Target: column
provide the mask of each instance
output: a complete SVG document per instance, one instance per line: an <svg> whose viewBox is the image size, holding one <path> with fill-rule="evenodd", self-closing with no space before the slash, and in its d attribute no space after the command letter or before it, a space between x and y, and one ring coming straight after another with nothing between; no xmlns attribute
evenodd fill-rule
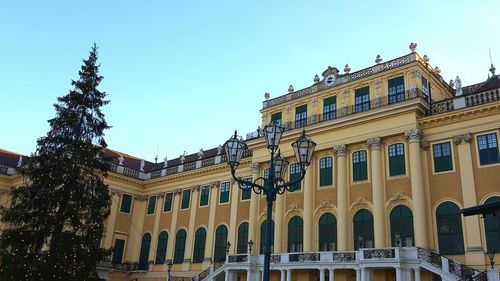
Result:
<svg viewBox="0 0 500 281"><path fill-rule="evenodd" d="M151 239L152 239L151 243L152 247L149 252L149 256L148 260L151 261L155 261L156 253L153 249L157 250L158 246L158 239L159 225L160 219L162 212L162 208L164 200L164 194L160 195L157 195L157 201L155 207L155 218L154 222L152 235Z"/></svg>
<svg viewBox="0 0 500 281"><path fill-rule="evenodd" d="M319 281L325 281L325 270L324 268L320 268L320 276Z"/></svg>
<svg viewBox="0 0 500 281"><path fill-rule="evenodd" d="M359 268L357 268L355 269L356 273L356 281L361 281L361 269Z"/></svg>
<svg viewBox="0 0 500 281"><path fill-rule="evenodd" d="M275 213L275 221L274 242L274 253L280 253L284 251L287 251L286 247L286 245L284 250L282 249L283 243L283 235L284 231L283 230L284 224L283 220L284 212L284 195L277 195L275 210L274 215Z"/></svg>
<svg viewBox="0 0 500 281"><path fill-rule="evenodd" d="M313 195L314 187L313 182L314 166L314 161L312 161L310 166L306 172L302 187L304 194L303 199L304 209L303 214L304 218L303 219L304 223L303 228L303 240L304 245L303 250L305 252L313 251L312 242L313 238L312 235L314 227L313 224L313 214L314 210L313 203Z"/></svg>
<svg viewBox="0 0 500 281"><path fill-rule="evenodd" d="M104 242L103 247L105 248L109 248L114 246L113 243L113 236L118 208L120 204L120 193L115 190L111 189L110 195L111 197L111 208L110 213L106 226L106 230ZM1 231L1 226L0 229Z"/></svg>
<svg viewBox="0 0 500 281"><path fill-rule="evenodd" d="M280 270L280 281L285 281L286 277L286 271L284 270Z"/></svg>
<svg viewBox="0 0 500 281"><path fill-rule="evenodd" d="M334 269L329 269L329 281L334 281Z"/></svg>
<svg viewBox="0 0 500 281"><path fill-rule="evenodd" d="M422 166L424 182L425 195L426 215L427 218L431 218L433 217L430 195L429 171L429 162L428 160L429 142L422 139L421 144L421 152ZM430 219L427 222L427 229L429 230L427 234L428 247L431 249L435 249L434 237L433 230L432 232L433 227L432 220Z"/></svg>
<svg viewBox="0 0 500 281"><path fill-rule="evenodd" d="M205 259L204 263L210 264L212 260L212 253L214 240L215 224L216 209L217 205L218 194L218 190L219 182L211 183L210 194L210 201L209 216L209 220L207 230L207 235L205 247Z"/></svg>
<svg viewBox="0 0 500 281"><path fill-rule="evenodd" d="M368 279L367 272L367 268L363 267L361 269L360 279L363 281L367 281Z"/></svg>
<svg viewBox="0 0 500 281"><path fill-rule="evenodd" d="M381 153L382 143L380 136L375 138L369 139L368 138L367 143L371 151L371 169L373 205L374 221L375 248L380 248L387 247L386 225L385 204L385 200L384 181L382 168L383 164Z"/></svg>
<svg viewBox="0 0 500 281"><path fill-rule="evenodd" d="M172 209L171 222L169 232L169 238L167 244L167 254L166 259L168 260L172 260L174 255L174 251L176 236L176 225L181 197L181 190L175 190L173 194L173 205Z"/></svg>
<svg viewBox="0 0 500 281"><path fill-rule="evenodd" d="M291 281L292 277L291 279L292 275L291 277L292 273L292 270L291 269L287 269L287 281Z"/></svg>
<svg viewBox="0 0 500 281"><path fill-rule="evenodd" d="M414 211L413 215L415 234L415 246L427 248L428 246L427 236L428 230L426 220L426 210L425 193L423 177L421 156L420 147L420 140L422 135L420 129L415 129L404 132L409 141L410 178L412 193L412 199L414 207L413 210Z"/></svg>
<svg viewBox="0 0 500 281"><path fill-rule="evenodd" d="M191 188L190 212L188 228L186 240L185 255L185 260L182 266L182 270L185 271L189 270L189 266L191 261L193 250L194 244L193 240L195 236L195 225L196 215L198 207L200 186L198 185Z"/></svg>
<svg viewBox="0 0 500 281"><path fill-rule="evenodd" d="M461 186L464 208L472 207L477 205L477 201L473 168L471 148L470 144L472 139L470 134L464 134L462 135L454 136L453 140L458 149L458 154L460 169ZM465 223L465 231L466 229L465 238L467 247L465 258L466 264L480 264L484 263L484 255L481 242L479 216L469 216L464 217Z"/></svg>
<svg viewBox="0 0 500 281"><path fill-rule="evenodd" d="M239 197L239 188L238 183L234 180L232 178L231 183L230 195L231 193L230 206L231 209L230 214L230 221L228 233L228 240L231 244L231 246L229 250L229 254L234 254L238 251L236 251L237 247L237 243L236 234L238 225L237 224L238 201Z"/></svg>
<svg viewBox="0 0 500 281"><path fill-rule="evenodd" d="M129 231L129 238L126 244L127 244L126 256L125 261L139 261L139 254L142 238L142 232L146 210L147 201L147 197L143 196L135 195L133 201L132 211L132 216Z"/></svg>
<svg viewBox="0 0 500 281"><path fill-rule="evenodd" d="M420 268L415 268L414 271L414 280L417 281L421 281Z"/></svg>
<svg viewBox="0 0 500 281"><path fill-rule="evenodd" d="M346 153L347 155L347 149L345 144L334 146L334 150L337 156L337 193L337 211L338 215L337 220L337 231L338 251L344 251L349 250L348 245L348 197L347 182L348 175Z"/></svg>
<svg viewBox="0 0 500 281"><path fill-rule="evenodd" d="M401 269L400 267L396 267L395 269L396 275L396 281L402 281L401 273Z"/></svg>
<svg viewBox="0 0 500 281"><path fill-rule="evenodd" d="M225 281L230 281L231 280L229 274L230 276L230 273L228 269L226 269L225 272Z"/></svg>
<svg viewBox="0 0 500 281"><path fill-rule="evenodd" d="M257 232L258 226L257 228L258 208L258 203L259 195L252 192L250 201L249 218L249 240L252 240L255 244L257 240ZM252 176L253 180L256 180L259 176L260 175L259 170L259 163L252 163L250 166L252 172ZM253 245L257 248L257 244Z"/></svg>

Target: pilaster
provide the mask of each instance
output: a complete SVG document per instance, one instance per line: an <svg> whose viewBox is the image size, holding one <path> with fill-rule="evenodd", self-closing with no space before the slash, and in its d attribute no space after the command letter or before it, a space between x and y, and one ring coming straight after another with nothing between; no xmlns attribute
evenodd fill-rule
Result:
<svg viewBox="0 0 500 281"><path fill-rule="evenodd" d="M218 189L220 182L215 182L210 185L210 201L209 216L209 220L207 230L207 235L205 247L205 252L204 267L208 266L212 260L212 253L214 241L215 223L216 211L218 195L217 189Z"/></svg>
<svg viewBox="0 0 500 281"><path fill-rule="evenodd" d="M312 232L314 228L313 223L313 214L314 210L313 203L313 195L314 187L313 183L314 165L314 161L312 161L308 171L306 172L302 186L303 192L304 192L303 201L304 206L303 217L304 224L303 227L303 251L306 252L313 251L312 242L313 238L312 236Z"/></svg>
<svg viewBox="0 0 500 281"><path fill-rule="evenodd" d="M189 270L189 267L191 263L194 244L193 240L195 236L195 225L196 215L198 207L200 186L196 186L192 187L191 191L190 214L186 242L184 261L182 266L185 271Z"/></svg>
<svg viewBox="0 0 500 281"><path fill-rule="evenodd" d="M158 247L158 240L159 226L162 209L164 200L164 194L161 195L156 197L158 198L155 207L155 216L152 235L151 240L152 238L151 245L153 246L152 249L157 249ZM156 251L152 250L149 251L149 256L148 261L155 261L156 253Z"/></svg>
<svg viewBox="0 0 500 281"><path fill-rule="evenodd" d="M147 197L135 195L132 205L133 210L129 232L129 238L127 242L127 248L125 261L139 261L139 254L142 238L142 234L147 202Z"/></svg>
<svg viewBox="0 0 500 281"><path fill-rule="evenodd" d="M341 144L334 147L334 151L337 157L337 181L338 179L337 186L337 204L338 222L337 231L338 251L344 251L349 250L348 247L348 200L347 179L348 175L346 153L347 155L347 148L345 144Z"/></svg>
<svg viewBox="0 0 500 281"><path fill-rule="evenodd" d="M385 206L385 196L383 176L383 172L382 168L383 166L381 153L382 143L380 136L375 138L369 139L368 138L367 143L371 151L371 169L373 205L374 217L375 248L380 248L387 247L386 223Z"/></svg>
<svg viewBox="0 0 500 281"><path fill-rule="evenodd" d="M257 240L257 232L258 204L258 195L252 192L250 201L249 218L249 240L251 240L254 242L258 241ZM259 177L260 173L259 168L259 163L252 163L250 166L252 173L252 179L255 180Z"/></svg>
<svg viewBox="0 0 500 281"><path fill-rule="evenodd" d="M114 190L112 188L110 192L111 200L111 207L110 214L107 221L105 237L103 247L105 248L109 248L113 246L113 237L118 209L118 207L120 204L120 194Z"/></svg>
<svg viewBox="0 0 500 281"><path fill-rule="evenodd" d="M177 220L179 209L180 202L181 198L181 190L176 190L173 194L173 206L172 211L171 222L169 232L169 238L167 244L167 254L166 259L169 260L173 260L175 243L177 231L176 230L177 224Z"/></svg>
<svg viewBox="0 0 500 281"><path fill-rule="evenodd" d="M237 224L238 202L239 192L239 188L238 184L235 180L231 180L231 191L230 189L231 195L230 205L231 210L230 215L230 221L228 233L228 240L232 246L230 247L229 252L230 254L234 254L236 253L237 245L237 236L236 234L238 225Z"/></svg>

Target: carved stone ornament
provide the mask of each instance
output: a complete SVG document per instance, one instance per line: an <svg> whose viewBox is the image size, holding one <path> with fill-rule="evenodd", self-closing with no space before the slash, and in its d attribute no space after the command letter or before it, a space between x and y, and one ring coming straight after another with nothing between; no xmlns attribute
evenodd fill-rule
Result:
<svg viewBox="0 0 500 281"><path fill-rule="evenodd" d="M347 63L344 68L344 70L345 74L349 74L351 70L351 69Z"/></svg>
<svg viewBox="0 0 500 281"><path fill-rule="evenodd" d="M319 210L329 210L333 209L334 205L333 204L330 200L326 199L327 200L322 200L319 206L318 207Z"/></svg>
<svg viewBox="0 0 500 281"><path fill-rule="evenodd" d="M118 159L119 163L117 163L121 166L123 166L123 163L125 159L124 157L120 155L120 157Z"/></svg>
<svg viewBox="0 0 500 281"><path fill-rule="evenodd" d="M420 146L422 150L428 150L430 146L429 142L426 140L421 140L420 142Z"/></svg>
<svg viewBox="0 0 500 281"><path fill-rule="evenodd" d="M316 98L311 101L311 105L313 108L317 105L318 99ZM314 112L313 113L314 115Z"/></svg>
<svg viewBox="0 0 500 281"><path fill-rule="evenodd" d="M180 159L181 163L184 163L185 161L185 156L186 152L184 152L181 156L180 154Z"/></svg>
<svg viewBox="0 0 500 281"><path fill-rule="evenodd" d="M178 190L174 190L174 195L181 195L182 191L181 189L176 189Z"/></svg>
<svg viewBox="0 0 500 281"><path fill-rule="evenodd" d="M197 155L198 155L198 159L201 159L204 155L204 153L203 149L200 149Z"/></svg>
<svg viewBox="0 0 500 281"><path fill-rule="evenodd" d="M292 214L297 214L301 212L302 210L298 204L299 203L294 203L290 205L287 211Z"/></svg>
<svg viewBox="0 0 500 281"><path fill-rule="evenodd" d="M453 137L453 140L454 144L458 145L462 143L471 143L472 139L471 134L469 133L465 134L459 135Z"/></svg>
<svg viewBox="0 0 500 281"><path fill-rule="evenodd" d="M409 46L409 50L410 49L412 53L415 52L415 51L417 47L417 43L411 42Z"/></svg>
<svg viewBox="0 0 500 281"><path fill-rule="evenodd" d="M371 138L367 140L368 147L372 150L381 150L382 146L382 142L380 137L374 137L376 138Z"/></svg>
<svg viewBox="0 0 500 281"><path fill-rule="evenodd" d="M375 60L375 63L380 64L383 60L381 56L379 55L378 54Z"/></svg>
<svg viewBox="0 0 500 281"><path fill-rule="evenodd" d="M270 96L270 93L269 92L265 92L264 96L266 101L269 100Z"/></svg>
<svg viewBox="0 0 500 281"><path fill-rule="evenodd" d="M422 133L420 129L416 128L411 130L405 131L405 136L409 141L411 143L420 142L420 141L422 137Z"/></svg>
<svg viewBox="0 0 500 281"><path fill-rule="evenodd" d="M389 200L391 202L399 200L403 200L407 199L407 197L404 193L400 191L400 192L395 193Z"/></svg>
<svg viewBox="0 0 500 281"><path fill-rule="evenodd" d="M223 149L222 145L219 145L217 149L217 155L220 155Z"/></svg>
<svg viewBox="0 0 500 281"><path fill-rule="evenodd" d="M143 172L144 172L145 161L142 159L140 163L140 171Z"/></svg>
<svg viewBox="0 0 500 281"><path fill-rule="evenodd" d="M359 197L354 201L353 206L359 205L363 206L367 206L368 204L367 198L363 196L361 197Z"/></svg>
<svg viewBox="0 0 500 281"><path fill-rule="evenodd" d="M288 92L290 93L294 92L294 88L293 85L290 85L288 88Z"/></svg>
<svg viewBox="0 0 500 281"><path fill-rule="evenodd" d="M220 181L214 181L216 182L211 182L210 185L211 188L218 188L220 184Z"/></svg>
<svg viewBox="0 0 500 281"><path fill-rule="evenodd" d="M434 72L439 75L440 75L441 71L441 70L437 65L434 69Z"/></svg>
<svg viewBox="0 0 500 281"><path fill-rule="evenodd" d="M313 79L314 83L318 83L320 81L320 77L316 74L314 77L314 81Z"/></svg>
<svg viewBox="0 0 500 281"><path fill-rule="evenodd" d="M16 168L17 167L21 167L22 165L23 158L20 154L18 161Z"/></svg>
<svg viewBox="0 0 500 281"><path fill-rule="evenodd" d="M199 191L201 187L200 185L196 185L191 188L195 191Z"/></svg>
<svg viewBox="0 0 500 281"><path fill-rule="evenodd" d="M167 168L168 166L168 159L166 156L164 159L164 164L163 168Z"/></svg>
<svg viewBox="0 0 500 281"><path fill-rule="evenodd" d="M333 149L337 156L338 157L346 157L347 152L347 148L345 144L341 144L341 145L334 146L334 148Z"/></svg>
<svg viewBox="0 0 500 281"><path fill-rule="evenodd" d="M250 167L252 174L258 174L260 172L259 169L259 163L255 162L253 163L252 164L251 162Z"/></svg>
<svg viewBox="0 0 500 281"><path fill-rule="evenodd" d="M427 55L424 55L422 59L422 63L426 65L429 63L430 59Z"/></svg>
<svg viewBox="0 0 500 281"><path fill-rule="evenodd" d="M134 198L135 200L142 201L146 201L148 197L144 195L135 195Z"/></svg>

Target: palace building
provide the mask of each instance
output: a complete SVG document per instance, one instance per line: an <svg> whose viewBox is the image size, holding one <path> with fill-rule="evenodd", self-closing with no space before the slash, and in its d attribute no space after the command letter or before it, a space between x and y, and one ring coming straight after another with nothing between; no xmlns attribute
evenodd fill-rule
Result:
<svg viewBox="0 0 500 281"><path fill-rule="evenodd" d="M301 175L290 144L304 131L317 143L312 164L308 168L304 180L292 191L277 196L273 211L271 279L284 281L439 280L460 280L473 276L474 280L500 280L498 271L491 270L487 252L500 252L500 210L483 216L462 216L461 209L500 201L500 157L498 145L500 129L500 77L491 64L491 75L486 81L462 87L460 79L445 83L438 68L430 65L428 56L418 55L412 42L409 54L387 61L378 56L373 66L353 72L347 64L342 71L330 66L307 88L295 90L290 86L287 93L274 98L267 94L261 110L262 127L274 120L286 128L279 148L290 163L286 177L292 181ZM101 246L115 248L110 259L99 267L102 278L113 281L164 281L170 273L171 280L258 280L262 274L266 210L266 197L234 182L222 146L159 163L155 163L112 150L106 152L114 158L107 180L112 196L112 205ZM248 147L237 170L238 177L250 180L268 176L269 153L260 130L244 136ZM8 205L10 189L22 183L23 179L16 171L27 162L27 157L0 149L0 202ZM8 227L0 224L0 230Z"/></svg>

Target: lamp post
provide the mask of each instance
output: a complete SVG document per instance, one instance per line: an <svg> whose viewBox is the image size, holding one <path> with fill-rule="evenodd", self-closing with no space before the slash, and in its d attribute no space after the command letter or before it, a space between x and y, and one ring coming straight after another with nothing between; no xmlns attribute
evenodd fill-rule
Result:
<svg viewBox="0 0 500 281"><path fill-rule="evenodd" d="M242 138L235 133L224 145L232 176L238 183L241 190L244 187L251 187L256 194L265 193L267 204L266 233L264 252L264 267L263 280L268 281L270 272L272 214L272 207L277 195L282 194L286 191L294 191L293 187L303 179L306 172L306 168L310 165L316 144L306 135L304 129L301 135L292 145L293 150L301 170L300 178L292 182L286 182L284 177L289 163L280 152L279 145L284 129L282 126L273 121L265 126L263 130L264 135L270 155L269 168L269 176L265 178L260 177L252 181L247 181L236 176L236 170L247 147Z"/></svg>
<svg viewBox="0 0 500 281"><path fill-rule="evenodd" d="M231 245L231 244L228 240L225 245L226 252L226 256L230 255L229 254L229 252Z"/></svg>
<svg viewBox="0 0 500 281"><path fill-rule="evenodd" d="M254 243L251 239L249 242L248 240L248 246L249 252L251 255L252 251L252 248Z"/></svg>
<svg viewBox="0 0 500 281"><path fill-rule="evenodd" d="M170 260L168 260L167 265L167 279L168 277L167 281L171 281L171 273L172 261Z"/></svg>
<svg viewBox="0 0 500 281"><path fill-rule="evenodd" d="M495 259L494 261L495 255L495 251L493 250L491 250L487 252L488 257L490 261L491 269L494 269Z"/></svg>

